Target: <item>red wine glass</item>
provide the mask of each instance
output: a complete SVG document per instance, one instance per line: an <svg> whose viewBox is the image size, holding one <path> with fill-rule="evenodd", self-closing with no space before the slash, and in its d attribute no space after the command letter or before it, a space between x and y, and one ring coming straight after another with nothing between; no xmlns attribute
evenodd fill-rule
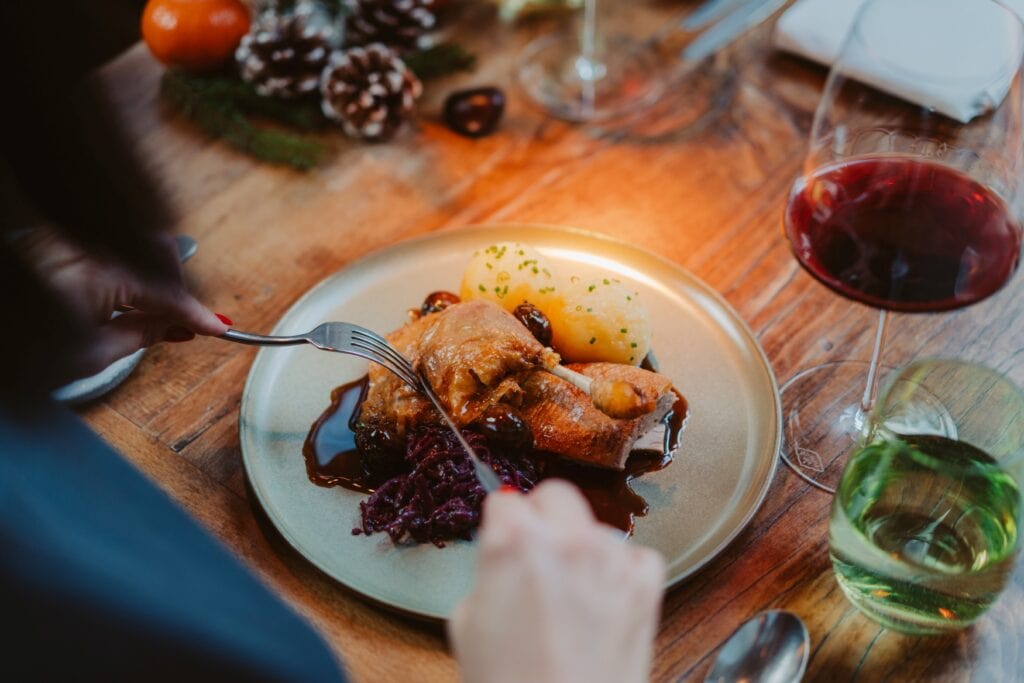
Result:
<svg viewBox="0 0 1024 683"><path fill-rule="evenodd" d="M1022 58L1024 54L1024 27L1016 14L994 0L869 0L861 9L830 72L815 117L803 174L793 184L783 216L784 230L796 259L810 275L840 295L879 310L871 361L833 361L800 372L782 387L785 433L784 460L803 478L818 488L834 493L849 448L861 437L877 390L888 312L931 313L957 309L978 302L1002 288L1017 268L1022 239L1021 212L1024 157ZM955 438L940 418L928 428L934 433Z"/></svg>

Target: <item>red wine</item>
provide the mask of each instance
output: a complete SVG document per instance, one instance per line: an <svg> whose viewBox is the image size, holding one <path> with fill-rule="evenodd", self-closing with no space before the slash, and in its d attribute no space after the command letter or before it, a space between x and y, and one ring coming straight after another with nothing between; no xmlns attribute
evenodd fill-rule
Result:
<svg viewBox="0 0 1024 683"><path fill-rule="evenodd" d="M1004 202L990 190L957 170L937 163L902 157L874 156L824 166L795 184L784 216L786 233L798 261L816 278L840 294L875 307L899 311L922 312L956 309L978 301L1001 289L1017 267L1022 227Z"/></svg>

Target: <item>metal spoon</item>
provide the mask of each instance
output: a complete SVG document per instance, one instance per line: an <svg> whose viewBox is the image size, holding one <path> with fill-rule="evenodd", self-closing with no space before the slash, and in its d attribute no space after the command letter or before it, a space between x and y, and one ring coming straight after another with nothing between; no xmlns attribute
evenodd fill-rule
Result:
<svg viewBox="0 0 1024 683"><path fill-rule="evenodd" d="M705 678L705 682L724 683L738 682L751 683L794 683L800 681L805 671L809 656L810 641L807 630L800 618L790 612L778 610L762 612L741 625L729 638L721 648L714 664Z"/></svg>

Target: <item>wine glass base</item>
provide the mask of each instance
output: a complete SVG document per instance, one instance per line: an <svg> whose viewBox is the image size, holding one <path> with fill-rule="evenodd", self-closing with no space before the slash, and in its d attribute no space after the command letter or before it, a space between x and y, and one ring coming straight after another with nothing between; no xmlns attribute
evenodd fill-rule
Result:
<svg viewBox="0 0 1024 683"><path fill-rule="evenodd" d="M810 484L826 492L835 493L848 455L870 429L868 417L860 407L870 363L863 361L836 361L813 367L798 373L781 387L784 425L784 441L781 458L793 471ZM936 435L955 440L959 437L956 423L940 399L907 378L901 378L901 382L913 387L915 398L913 403L897 403L883 415L874 414L871 420L893 434ZM877 370L884 375L894 368L881 366Z"/></svg>
<svg viewBox="0 0 1024 683"><path fill-rule="evenodd" d="M666 83L655 52L645 43L623 36L612 36L607 38L605 47L597 58L588 59L581 54L578 40L566 32L541 37L528 44L519 60L517 75L521 87L530 98L554 116L576 122L586 122L612 119L651 106L664 92Z"/></svg>
<svg viewBox="0 0 1024 683"><path fill-rule="evenodd" d="M829 493L834 493L839 482L848 454L864 435L868 426L868 417L860 407L870 363L863 361L835 361L809 368L790 378L781 388L784 429L784 441L781 458L798 475L813 486ZM882 365L879 369L883 374L892 369Z"/></svg>

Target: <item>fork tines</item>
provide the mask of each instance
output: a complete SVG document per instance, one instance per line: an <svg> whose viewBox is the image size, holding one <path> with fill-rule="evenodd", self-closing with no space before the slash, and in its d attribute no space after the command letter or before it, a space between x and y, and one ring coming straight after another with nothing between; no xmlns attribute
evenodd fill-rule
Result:
<svg viewBox="0 0 1024 683"><path fill-rule="evenodd" d="M421 380L407 359L402 355L384 339L372 331L353 326L350 332L352 346L373 354L383 366L390 370L413 388L419 388Z"/></svg>

